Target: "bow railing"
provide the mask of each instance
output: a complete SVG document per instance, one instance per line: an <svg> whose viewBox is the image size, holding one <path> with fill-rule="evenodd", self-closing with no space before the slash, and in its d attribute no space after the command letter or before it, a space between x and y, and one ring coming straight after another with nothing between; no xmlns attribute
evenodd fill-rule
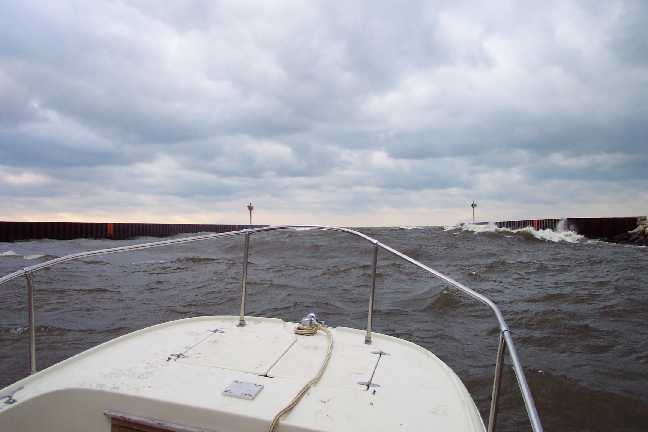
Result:
<svg viewBox="0 0 648 432"><path fill-rule="evenodd" d="M542 432L543 428L510 331L501 312L495 303L487 297L467 287L461 283L431 268L409 256L359 231L341 227L316 225L281 225L279 226L269 226L222 233L216 233L144 243L78 253L64 256L21 269L0 278L0 286L13 280L24 277L26 285L27 295L29 346L29 369L31 373L37 372L36 359L36 335L33 274L50 267L67 262L91 257L149 249L238 236L244 236L243 249L243 266L241 276L241 299L239 317L239 326L245 326L245 311L247 292L247 275L250 235L273 231L297 229L310 229L343 232L360 238L372 244L372 279L368 296L368 308L365 344L372 344L374 303L378 257L379 250L383 250L404 260L452 286L489 307L497 320L499 327L499 342L495 367L488 423L488 432L496 431L499 394L505 353L508 352L514 373L522 396L531 427L534 432Z"/></svg>

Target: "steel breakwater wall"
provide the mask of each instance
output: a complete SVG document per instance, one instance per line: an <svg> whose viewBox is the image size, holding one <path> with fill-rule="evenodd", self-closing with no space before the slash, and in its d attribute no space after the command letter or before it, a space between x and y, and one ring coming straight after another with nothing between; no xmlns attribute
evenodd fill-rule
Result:
<svg viewBox="0 0 648 432"><path fill-rule="evenodd" d="M0 221L0 242L10 242L22 240L41 239L52 239L67 240L79 238L105 238L119 240L145 236L150 237L163 237L186 233L213 232L218 233L234 231L249 228L260 227L260 225L234 225L200 224L160 224L138 223L95 223L73 222L16 222Z"/></svg>
<svg viewBox="0 0 648 432"><path fill-rule="evenodd" d="M496 225L501 228L518 229L531 227L537 230L544 229L549 229L556 230L560 222L564 220L564 229L575 232L589 238L601 239L610 238L627 232L636 228L639 224L639 217L615 217L611 218L577 218L555 219L540 219L496 222Z"/></svg>
<svg viewBox="0 0 648 432"><path fill-rule="evenodd" d="M529 227L533 228L537 230L544 229L550 229L555 230L562 219L536 219L532 220L525 220L507 221L495 222L498 228L519 229Z"/></svg>

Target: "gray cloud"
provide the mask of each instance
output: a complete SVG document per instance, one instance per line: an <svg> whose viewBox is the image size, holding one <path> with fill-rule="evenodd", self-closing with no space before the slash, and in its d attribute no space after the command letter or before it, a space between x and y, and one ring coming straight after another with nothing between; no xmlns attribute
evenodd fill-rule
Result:
<svg viewBox="0 0 648 432"><path fill-rule="evenodd" d="M485 2L357 2L349 5L326 2L279 2L263 5L238 1L186 1L164 6L150 0L80 4L29 1L3 4L0 21L0 194L5 212L0 218L25 217L54 218L63 217L159 220L167 218L171 205L180 221L225 221L242 217L241 202L258 201L269 222L335 220L351 224L447 223L463 217L462 208L472 199L490 200L494 218L571 212L574 192L597 213L608 206L624 213L641 210L632 192L646 187L648 154L648 69L646 21L648 6L639 1L614 1L595 5L585 2L548 2L541 5Z"/></svg>

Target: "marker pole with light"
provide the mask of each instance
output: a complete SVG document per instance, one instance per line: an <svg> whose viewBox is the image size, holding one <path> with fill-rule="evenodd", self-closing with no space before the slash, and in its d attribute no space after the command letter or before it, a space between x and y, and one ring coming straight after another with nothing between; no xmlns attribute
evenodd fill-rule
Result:
<svg viewBox="0 0 648 432"><path fill-rule="evenodd" d="M254 207L251 202L247 205L247 208L249 212L249 222L251 226L252 224L252 213L254 209Z"/></svg>
<svg viewBox="0 0 648 432"><path fill-rule="evenodd" d="M473 200L472 204L470 205L472 208L472 215L473 225L475 222L475 209L477 206L476 202Z"/></svg>

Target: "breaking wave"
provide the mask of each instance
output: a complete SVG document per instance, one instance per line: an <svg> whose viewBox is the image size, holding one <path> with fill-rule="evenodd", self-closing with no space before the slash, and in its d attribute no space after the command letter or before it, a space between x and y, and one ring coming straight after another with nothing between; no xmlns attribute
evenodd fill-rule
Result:
<svg viewBox="0 0 648 432"><path fill-rule="evenodd" d="M457 225L444 227L444 231L459 230L474 232L475 234L482 233L509 233L532 237L539 240L554 242L559 242L578 243L585 237L573 231L560 230L561 226L559 224L559 230L543 229L537 230L532 227L527 227L519 229L500 228L493 222L486 224L477 224L465 223Z"/></svg>
<svg viewBox="0 0 648 432"><path fill-rule="evenodd" d="M46 256L47 255L39 254L31 254L29 255L25 255L22 257L26 260L33 260L42 258Z"/></svg>
<svg viewBox="0 0 648 432"><path fill-rule="evenodd" d="M0 257L22 258L26 260L35 260L43 258L54 258L56 257L44 254L33 254L21 255L11 250L9 250L4 252L0 252Z"/></svg>

